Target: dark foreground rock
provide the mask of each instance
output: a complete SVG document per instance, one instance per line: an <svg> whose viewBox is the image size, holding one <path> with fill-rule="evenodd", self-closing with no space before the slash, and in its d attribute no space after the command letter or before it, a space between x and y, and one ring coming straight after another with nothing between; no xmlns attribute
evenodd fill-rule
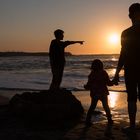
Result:
<svg viewBox="0 0 140 140"><path fill-rule="evenodd" d="M73 95L72 95L71 91L65 90L66 89L61 89L61 90L53 92L49 90L40 92L25 92L22 94L21 95L17 94L11 99L10 104L10 110L15 114L22 117L33 120L42 121L42 120L52 124L53 123L55 123L68 120L75 120L79 118L80 118L84 111L80 101L76 99L77 98Z"/></svg>
<svg viewBox="0 0 140 140"><path fill-rule="evenodd" d="M15 95L10 101L9 105L5 106L0 106L0 140L61 140L65 139L64 137L68 131L77 125L81 120L81 116L83 113L83 108L80 103L70 91L64 90L59 90L61 91L53 92L48 91L38 92L26 92L20 95Z"/></svg>

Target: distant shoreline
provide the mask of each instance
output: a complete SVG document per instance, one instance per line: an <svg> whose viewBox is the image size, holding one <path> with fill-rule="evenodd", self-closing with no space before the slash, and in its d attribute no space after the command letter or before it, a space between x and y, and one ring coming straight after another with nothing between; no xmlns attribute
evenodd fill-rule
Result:
<svg viewBox="0 0 140 140"><path fill-rule="evenodd" d="M49 54L49 52L13 52L15 51L11 52L7 51L8 52L0 52L0 57L4 57L19 56L48 56ZM84 56L89 55L87 56L93 55L97 56L101 55L105 55L103 56L108 55L120 55L118 54L73 54L70 52L65 52L65 56Z"/></svg>
<svg viewBox="0 0 140 140"><path fill-rule="evenodd" d="M47 52L0 52L0 57L8 57L11 56L9 57L14 56L47 56L50 54ZM72 54L69 52L65 52L66 57L67 56L71 56Z"/></svg>

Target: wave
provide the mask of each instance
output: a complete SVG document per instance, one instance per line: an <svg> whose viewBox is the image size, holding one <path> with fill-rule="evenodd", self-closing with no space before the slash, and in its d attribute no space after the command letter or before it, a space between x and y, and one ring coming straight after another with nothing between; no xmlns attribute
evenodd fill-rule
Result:
<svg viewBox="0 0 140 140"><path fill-rule="evenodd" d="M0 68L1 72L3 70L11 71L18 70L18 71L25 70L42 69L45 69L50 68L49 57L47 56L29 56L21 57L18 56L14 57L0 57ZM116 55L88 55L84 56L72 56L66 57L66 67L71 68L73 67L81 69L84 68L89 69L91 64L94 59L101 59L103 61L105 69L111 68L115 68L118 60Z"/></svg>
<svg viewBox="0 0 140 140"><path fill-rule="evenodd" d="M19 90L29 90L36 91L45 90L49 87L52 77L50 65L48 56L26 56L22 57L17 56L13 57L0 57L0 73L1 71L0 80L0 84L1 88L0 89ZM71 55L73 56L67 56L66 59L66 65L64 71L63 80L61 85L69 90L74 91L83 91L83 84L87 81L88 75L90 72L90 68L91 64L94 59L100 59L103 61L105 70L107 70L108 73L110 78L112 79L114 75L115 69L117 65L118 55L83 55L75 56ZM120 80L124 81L123 73L121 74L120 72ZM115 89L116 93L118 90Z"/></svg>

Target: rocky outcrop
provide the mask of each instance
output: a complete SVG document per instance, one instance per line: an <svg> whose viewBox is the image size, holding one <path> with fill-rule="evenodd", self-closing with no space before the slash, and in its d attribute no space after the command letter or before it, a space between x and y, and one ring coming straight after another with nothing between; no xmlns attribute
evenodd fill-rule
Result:
<svg viewBox="0 0 140 140"><path fill-rule="evenodd" d="M39 92L24 92L22 95L16 94L10 101L9 107L12 112L17 115L28 119L35 120L33 119L40 121L44 120L48 122L55 122L53 123L69 120L75 120L80 118L84 111L80 101L76 99L76 98L70 91L63 89L56 91L52 91L48 90Z"/></svg>

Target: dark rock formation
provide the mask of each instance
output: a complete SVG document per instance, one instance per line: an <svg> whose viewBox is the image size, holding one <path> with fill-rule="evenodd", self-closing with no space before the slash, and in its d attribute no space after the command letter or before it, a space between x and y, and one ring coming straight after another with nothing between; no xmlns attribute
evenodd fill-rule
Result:
<svg viewBox="0 0 140 140"><path fill-rule="evenodd" d="M10 102L9 106L11 111L18 116L24 117L24 118L33 120L50 122L51 124L53 123L60 122L68 120L75 120L80 118L84 111L80 101L76 99L76 98L70 91L63 89L61 89L61 90L53 92L49 90L45 91L37 92L25 92L22 94L21 95L17 94L10 100Z"/></svg>

